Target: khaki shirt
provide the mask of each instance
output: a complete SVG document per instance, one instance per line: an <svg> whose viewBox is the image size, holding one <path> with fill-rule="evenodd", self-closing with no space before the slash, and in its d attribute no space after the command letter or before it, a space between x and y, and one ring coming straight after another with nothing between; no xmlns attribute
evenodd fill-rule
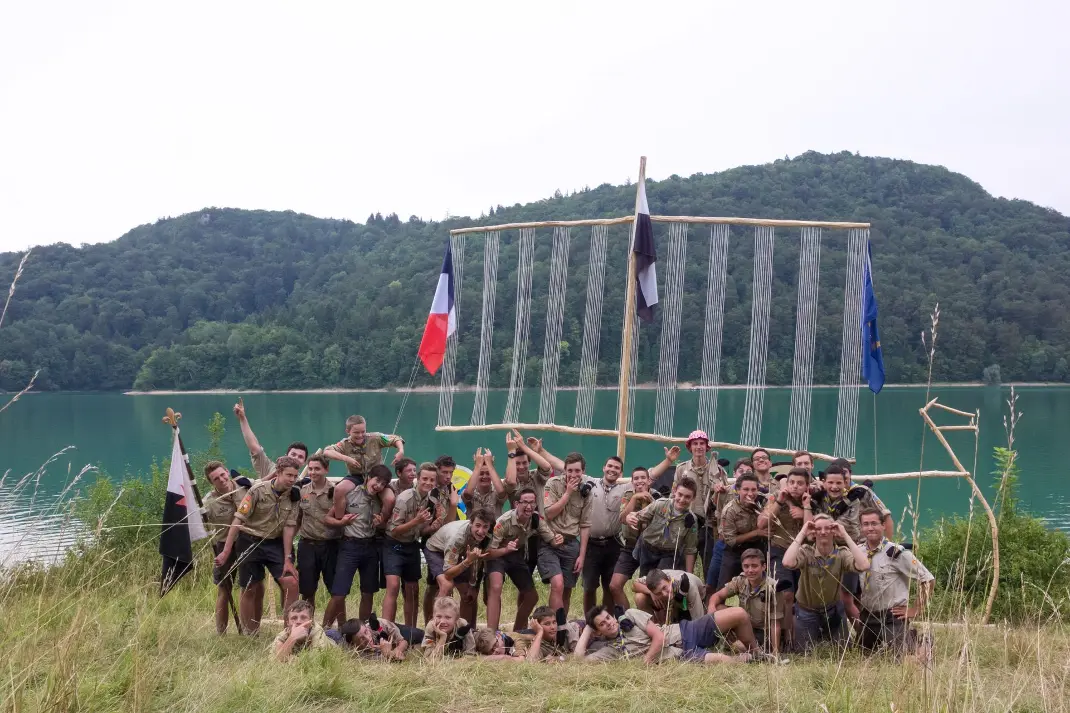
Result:
<svg viewBox="0 0 1070 713"><path fill-rule="evenodd" d="M870 562L870 569L862 574L862 583L861 604L863 608L872 612L882 612L908 603L910 579L925 584L934 580L934 575L910 552L884 538L874 551L866 547ZM899 554L894 558L887 554L889 547Z"/></svg>
<svg viewBox="0 0 1070 713"><path fill-rule="evenodd" d="M422 649L425 655L443 655L445 647L449 642L456 630L467 625L466 619L459 618L454 631L445 636L435 628L433 621L427 623L425 627ZM474 628L463 637L462 653L475 655L475 639L478 628Z"/></svg>
<svg viewBox="0 0 1070 713"><path fill-rule="evenodd" d="M308 635L303 642L300 642L293 647L292 654L308 649L318 649L331 648L337 645L326 634L323 628L317 624L313 624ZM284 628L274 639L270 648L271 652L274 652L289 639L289 628Z"/></svg>
<svg viewBox="0 0 1070 713"><path fill-rule="evenodd" d="M276 469L275 462L268 458L263 448L261 446L257 452L250 451L251 464L259 479L269 479L273 477Z"/></svg>
<svg viewBox="0 0 1070 713"><path fill-rule="evenodd" d="M456 533L462 530L466 530L470 523L468 520L457 520L445 524L436 531L427 541L426 545L429 550L439 553L444 553L449 542Z"/></svg>
<svg viewBox="0 0 1070 713"><path fill-rule="evenodd" d="M816 504L812 503L814 514L825 513L842 523L847 534L857 543L863 540L860 528L860 514L863 509L876 508L882 512L882 516L886 517L891 514L889 510L872 490L862 485L853 485L849 491L861 492L861 497L852 501L845 497L834 501L826 494L818 500ZM835 516L834 512L841 501L847 504L847 511L839 517Z"/></svg>
<svg viewBox="0 0 1070 713"><path fill-rule="evenodd" d="M502 515L496 522L492 531L490 549L498 549L503 547L512 540L519 540L517 552L526 554L529 538L533 531L531 520L525 525L516 520L516 510L510 510ZM540 516L538 527L538 534L544 542L549 543L554 539L554 533L547 524L545 518Z"/></svg>
<svg viewBox="0 0 1070 713"><path fill-rule="evenodd" d="M590 527L591 519L592 501L591 497L583 498L578 487L570 495L568 500L561 512L554 518L544 517L553 531L566 537L578 537L581 529ZM556 476L547 481L544 493L544 509L547 509L559 501L565 492L565 476Z"/></svg>
<svg viewBox="0 0 1070 713"><path fill-rule="evenodd" d="M352 458L356 461L356 465L345 464L350 475L367 475L372 466L383 464L382 449L389 447L397 447L399 443L403 443L403 439L396 435L383 434L369 431L365 436L364 443L359 445L355 444L348 438L328 446L323 450L330 450Z"/></svg>
<svg viewBox="0 0 1070 713"><path fill-rule="evenodd" d="M506 483L506 494L509 499L514 498L519 491L525 488L530 488L535 490L538 509L541 515L544 511L543 503L545 486L549 479L553 477L553 469L547 470L538 467L529 469L527 472L517 472L517 485L511 488Z"/></svg>
<svg viewBox="0 0 1070 713"><path fill-rule="evenodd" d="M290 499L290 490L286 489L280 493L276 492L273 487L274 481L262 480L257 482L249 489L238 508L235 516L241 521L240 530L251 536L266 539L273 539L283 535L284 527L297 527L299 509L298 504Z"/></svg>
<svg viewBox="0 0 1070 713"><path fill-rule="evenodd" d="M650 622L653 615L638 609L628 609L621 621L628 619L635 625L627 633L622 626L615 639L608 640L605 646L598 650L585 656L585 661L609 661L624 658L632 658L644 656L650 650L651 640L646 631L646 627ZM680 649L671 646L667 636L665 647L661 651L661 659L670 659L678 657L681 653ZM679 627L676 627L677 635L677 642L679 642Z"/></svg>
<svg viewBox="0 0 1070 713"><path fill-rule="evenodd" d="M564 631L566 635L566 643L562 646L558 646L556 636L548 639L544 637L541 643L539 658L551 658L569 655L574 651L583 626L575 622L568 622L558 627L558 631ZM513 633L517 653L527 654L534 639L534 634Z"/></svg>
<svg viewBox="0 0 1070 713"><path fill-rule="evenodd" d="M775 504L771 510L770 522L771 534L770 545L786 550L791 544L802 529L804 521L801 517L797 519L791 515L791 505L802 508L801 503L795 503L785 496L785 502L777 503L771 497L770 502Z"/></svg>
<svg viewBox="0 0 1070 713"><path fill-rule="evenodd" d="M492 513L495 520L504 512L504 505L508 500L508 496L504 491L500 496L492 486L487 494L481 492L475 487L466 487L461 493L461 499L465 504L467 517L471 518L478 509L487 509Z"/></svg>
<svg viewBox="0 0 1070 713"><path fill-rule="evenodd" d="M621 527L621 538L625 546L630 548L634 546L638 538L639 534L638 530L629 526L626 522L622 522ZM622 494L620 508L620 514L622 517L624 513L635 494L634 489L628 489ZM643 508L640 508L634 511L639 512Z"/></svg>
<svg viewBox="0 0 1070 713"><path fill-rule="evenodd" d="M483 547L485 543L477 542L472 538L470 521L457 521L463 523L464 527L459 529L450 537L445 546L444 553L444 568L448 569L454 567L463 562L471 549L477 547ZM444 529L455 523L449 523L440 529ZM472 577L476 576L477 572L473 570Z"/></svg>
<svg viewBox="0 0 1070 713"><path fill-rule="evenodd" d="M710 519L710 514L715 520L719 509L714 498L713 485L718 482L728 485L727 476L716 462L708 460L706 464L699 466L691 459L678 465L674 475L673 485L674 489L684 477L689 477L695 480L697 485L697 491L692 502L692 511L695 515ZM716 500L723 500L727 493L718 496ZM714 503L714 507L710 508L710 503Z"/></svg>
<svg viewBox="0 0 1070 713"><path fill-rule="evenodd" d="M430 523L416 526L404 533L395 533L397 527L414 519L420 511L426 509L431 500L430 495L422 496L417 488L412 488L398 495L391 518L386 529L386 534L396 541L410 543L419 540L425 527L440 527L445 518L447 500L441 497L435 504L434 514Z"/></svg>
<svg viewBox="0 0 1070 713"><path fill-rule="evenodd" d="M214 489L204 498L202 510L208 531L212 534L213 542L220 543L225 541L235 514L248 489L235 485L234 489L228 493L220 495Z"/></svg>
<svg viewBox="0 0 1070 713"><path fill-rule="evenodd" d="M687 527L685 522L688 512L676 512L671 498L663 498L652 503L637 514L642 533L641 538L648 546L665 551L674 551L678 547L686 555L693 555L697 553L697 524Z"/></svg>
<svg viewBox="0 0 1070 713"><path fill-rule="evenodd" d="M588 498L590 506L590 538L616 538L621 532L620 514L623 497L625 493L635 492L630 483L619 480L611 487L602 478L586 478L594 484Z"/></svg>
<svg viewBox="0 0 1070 713"><path fill-rule="evenodd" d="M375 537L378 529L373 522L374 518L381 513L382 503L378 496L369 493L366 482L348 491L345 496L346 507L345 514L356 514L357 518L343 528L345 537L358 539L369 539Z"/></svg>
<svg viewBox="0 0 1070 713"><path fill-rule="evenodd" d="M796 595L797 602L808 609L819 610L827 608L839 602L842 578L845 573L856 572L853 555L844 547L836 546L828 556L819 555L814 544L802 544L799 551L796 569L800 572L798 589Z"/></svg>
<svg viewBox="0 0 1070 713"><path fill-rule="evenodd" d="M339 528L328 526L324 518L333 506L333 485L328 481L317 491L313 483L309 483L301 487L300 515L301 514L299 535L302 539L313 540L330 540L339 539L342 534Z"/></svg>
<svg viewBox="0 0 1070 713"><path fill-rule="evenodd" d="M752 506L745 506L737 499L733 499L726 505L721 517L720 530L721 537L728 547L754 546L760 544L756 539L749 539L742 542L737 541L738 537L756 529L760 511Z"/></svg>
<svg viewBox="0 0 1070 713"><path fill-rule="evenodd" d="M737 596L739 601L738 605L748 613L752 626L757 629L767 630L771 628L772 623L783 619L783 611L776 595L776 581L768 576L758 587L752 587L748 582L745 576L741 574L730 580L725 586L724 591L728 597Z"/></svg>
<svg viewBox="0 0 1070 713"><path fill-rule="evenodd" d="M679 581L682 576L687 576L689 583L689 590L686 595L687 608L692 620L696 620L706 614L704 591L704 584L696 575L680 570L671 569L662 571L670 578L672 585L672 592L674 597L679 591ZM642 576L637 581L645 585L647 584L647 576ZM678 620L678 616L672 616L671 620ZM675 597L669 604L675 605Z"/></svg>

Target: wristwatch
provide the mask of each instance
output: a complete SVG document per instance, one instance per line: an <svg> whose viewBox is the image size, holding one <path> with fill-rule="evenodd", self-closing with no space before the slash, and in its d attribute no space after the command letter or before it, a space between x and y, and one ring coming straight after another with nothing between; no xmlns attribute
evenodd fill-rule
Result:
<svg viewBox="0 0 1070 713"><path fill-rule="evenodd" d="M516 457L516 454L512 452L509 452L506 456L510 459L512 459Z"/></svg>

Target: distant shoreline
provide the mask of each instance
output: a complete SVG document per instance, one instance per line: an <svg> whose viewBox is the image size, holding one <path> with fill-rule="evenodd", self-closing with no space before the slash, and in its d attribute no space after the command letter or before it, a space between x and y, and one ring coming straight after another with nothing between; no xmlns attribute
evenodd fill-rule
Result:
<svg viewBox="0 0 1070 713"><path fill-rule="evenodd" d="M130 396L260 394L268 393L291 394L339 394L362 393L435 393L440 389L436 384L408 389L402 387L366 388L336 388L277 390L251 389L165 390L129 390L121 393ZM1010 382L1001 384L999 388L1006 387L1067 387L1068 384L1060 382ZM976 388L985 386L984 382L939 382L931 384L932 388ZM906 384L885 384L885 389L916 388L926 388L926 383L908 383ZM679 391L699 390L706 388L689 382L683 382L678 385ZM456 392L474 392L476 387L466 384L455 386ZM656 383L636 384L635 390L656 390ZM747 389L746 385L735 384L716 387L725 390L738 390ZM814 384L813 389L839 389L839 384ZM578 391L579 386L561 386L557 391ZM597 386L598 391L616 391L618 386ZM766 389L791 389L790 385L762 387ZM507 391L507 388L492 388L488 391Z"/></svg>

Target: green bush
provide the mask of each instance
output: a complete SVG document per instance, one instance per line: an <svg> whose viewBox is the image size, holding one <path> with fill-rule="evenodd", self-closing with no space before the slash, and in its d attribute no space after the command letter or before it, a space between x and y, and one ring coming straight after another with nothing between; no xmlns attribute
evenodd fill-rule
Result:
<svg viewBox="0 0 1070 713"><path fill-rule="evenodd" d="M1049 528L1042 519L1020 511L1016 492L1018 473L1014 451L997 447L995 453L997 463L995 497L1000 553L999 587L992 614L993 618L1011 621L1039 621L1054 618L1070 622L1070 537L1067 533ZM942 519L921 535L918 556L933 573L937 580L934 614L939 618L959 616L967 609L980 612L985 606L993 574L992 540L989 521L978 507L970 517L956 516Z"/></svg>

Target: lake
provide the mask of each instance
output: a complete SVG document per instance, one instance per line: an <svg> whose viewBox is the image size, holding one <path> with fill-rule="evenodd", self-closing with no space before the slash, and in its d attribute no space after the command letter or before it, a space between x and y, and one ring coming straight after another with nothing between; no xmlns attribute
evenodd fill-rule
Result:
<svg viewBox="0 0 1070 713"><path fill-rule="evenodd" d="M85 465L97 466L114 478L138 477L154 459L162 460L170 456L171 434L160 418L169 405L182 413L183 438L190 452L205 448L208 440L205 426L215 411L227 417L224 451L229 465L248 469L249 459L231 409L237 396L225 394L129 395L102 393L37 393L28 395L0 416L0 473L8 472L0 489L0 562L17 547L21 556L48 557L76 535L78 527L54 514L55 499ZM289 442L300 439L314 449L343 438L345 417L358 412L367 418L370 430L397 430L407 441L407 453L419 462L448 452L464 465L478 446L489 446L497 455L504 453L503 432L436 433L437 394L359 393L331 394L264 393L243 396L254 429L270 456L278 456ZM1070 529L1070 479L1052 465L1061 451L1057 440L1070 432L1070 387L1025 387L1018 389L1018 410L1024 414L1015 437L1021 469L1021 498L1024 506L1059 528ZM918 410L925 402L925 388L887 388L874 398L868 391L861 392L856 473L864 474L917 471L924 439L924 469L951 470L951 462L934 437L924 429ZM931 391L942 403L960 410L981 412L977 470L982 488L992 484L992 447L1007 444L1003 423L1009 388L949 387ZM923 525L942 515L969 511L969 485L957 479L923 480L918 508ZM560 456L577 449L587 457L591 474L600 474L602 460L615 451L615 439L543 433L547 447ZM833 450L837 389L816 389L813 395L810 450L824 452ZM762 444L781 448L786 444L790 389L767 390ZM745 398L744 390L723 390L719 398L716 440L738 442ZM917 481L878 482L876 490L900 522L909 497L917 499ZM696 420L698 393L682 390L677 397L675 432L686 436ZM653 465L664 455L660 444L633 440L628 447L626 470L638 464ZM653 430L655 391L636 390L636 432ZM614 428L616 409L616 391L597 392L594 428ZM967 469L974 462L973 434L948 432L950 442ZM558 422L570 424L575 407L575 392L562 392L558 399ZM453 423L467 424L474 395L456 394ZM488 403L488 421L503 414L506 392L491 392ZM538 391L525 393L523 419L536 421ZM27 474L36 472L54 453L70 446L13 496L13 485ZM937 423L958 423L952 416L942 415ZM721 453L734 460L739 453ZM75 489L95 476L90 473Z"/></svg>

